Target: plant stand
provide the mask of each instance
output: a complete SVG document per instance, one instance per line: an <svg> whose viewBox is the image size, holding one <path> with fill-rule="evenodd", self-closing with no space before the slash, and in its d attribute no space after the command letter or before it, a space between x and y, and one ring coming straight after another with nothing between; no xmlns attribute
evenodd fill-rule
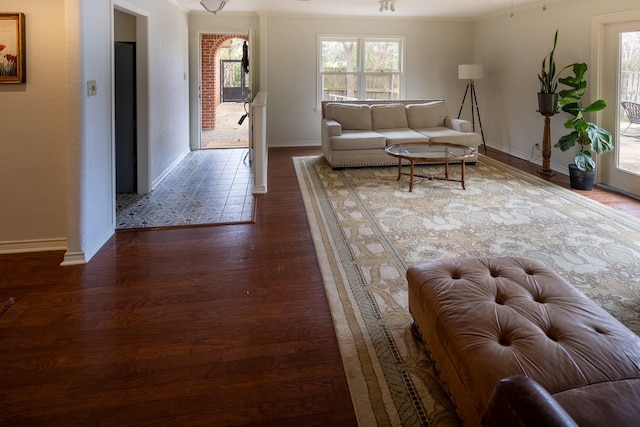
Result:
<svg viewBox="0 0 640 427"><path fill-rule="evenodd" d="M542 149L542 155L543 157L542 168L537 172L541 175L548 176L552 176L556 173L551 169L550 165L551 151L551 142L550 121L550 117L556 113L540 113L545 117L544 122L544 127Z"/></svg>

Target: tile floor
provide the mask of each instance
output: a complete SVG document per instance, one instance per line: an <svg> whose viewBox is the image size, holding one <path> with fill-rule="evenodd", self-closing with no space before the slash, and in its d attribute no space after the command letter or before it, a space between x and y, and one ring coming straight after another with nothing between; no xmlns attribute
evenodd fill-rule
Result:
<svg viewBox="0 0 640 427"><path fill-rule="evenodd" d="M116 202L116 229L149 228L209 224L220 224L253 222L255 201L252 193L253 177L246 148L232 149L212 149L191 151L151 193L141 195L130 193L118 194Z"/></svg>

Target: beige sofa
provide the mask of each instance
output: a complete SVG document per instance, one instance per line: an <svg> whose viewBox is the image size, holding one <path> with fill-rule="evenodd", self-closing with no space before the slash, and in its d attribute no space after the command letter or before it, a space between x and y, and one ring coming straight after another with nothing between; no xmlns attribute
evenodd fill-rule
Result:
<svg viewBox="0 0 640 427"><path fill-rule="evenodd" d="M423 141L455 143L477 148L482 142L481 134L472 132L472 124L468 121L449 117L447 104L442 100L395 100L393 101L362 101L322 102L321 141L323 154L332 167L348 167L390 165L397 165L397 159L386 154L383 148L392 144Z"/></svg>

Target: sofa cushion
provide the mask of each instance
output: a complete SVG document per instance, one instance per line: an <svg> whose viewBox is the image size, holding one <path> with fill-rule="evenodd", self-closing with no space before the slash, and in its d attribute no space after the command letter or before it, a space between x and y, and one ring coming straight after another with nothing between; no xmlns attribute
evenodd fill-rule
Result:
<svg viewBox="0 0 640 427"><path fill-rule="evenodd" d="M458 132L446 127L431 127L433 128L421 129L417 129L418 132L428 137L431 142L436 142L458 144L473 147L478 147L482 142L481 134L470 132Z"/></svg>
<svg viewBox="0 0 640 427"><path fill-rule="evenodd" d="M354 104L330 103L325 105L325 114L326 118L339 122L342 126L342 130L371 130L372 128L371 113L370 106L366 104Z"/></svg>
<svg viewBox="0 0 640 427"><path fill-rule="evenodd" d="M421 104L410 104L405 107L409 127L413 129L419 129L443 126L445 126L445 119L448 114L448 109L446 103L443 101L438 101Z"/></svg>
<svg viewBox="0 0 640 427"><path fill-rule="evenodd" d="M357 150L377 148L384 149L386 142L385 136L372 131L345 131L339 136L331 137L331 148L334 150Z"/></svg>
<svg viewBox="0 0 640 427"><path fill-rule="evenodd" d="M411 129L387 129L379 131L386 139L386 145L398 144L402 143L415 142L425 142L430 141L428 137L422 134Z"/></svg>
<svg viewBox="0 0 640 427"><path fill-rule="evenodd" d="M408 128L407 116L404 104L376 104L371 106L371 112L372 126L373 130L390 129Z"/></svg>

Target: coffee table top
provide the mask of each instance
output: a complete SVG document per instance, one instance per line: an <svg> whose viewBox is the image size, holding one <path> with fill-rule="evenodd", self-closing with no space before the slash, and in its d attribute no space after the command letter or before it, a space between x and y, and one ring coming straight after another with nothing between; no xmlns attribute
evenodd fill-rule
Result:
<svg viewBox="0 0 640 427"><path fill-rule="evenodd" d="M404 159L431 162L442 162L452 160L461 160L473 157L476 153L476 149L472 147L452 143L432 142L411 142L407 143L395 144L385 147L385 152L392 156Z"/></svg>

